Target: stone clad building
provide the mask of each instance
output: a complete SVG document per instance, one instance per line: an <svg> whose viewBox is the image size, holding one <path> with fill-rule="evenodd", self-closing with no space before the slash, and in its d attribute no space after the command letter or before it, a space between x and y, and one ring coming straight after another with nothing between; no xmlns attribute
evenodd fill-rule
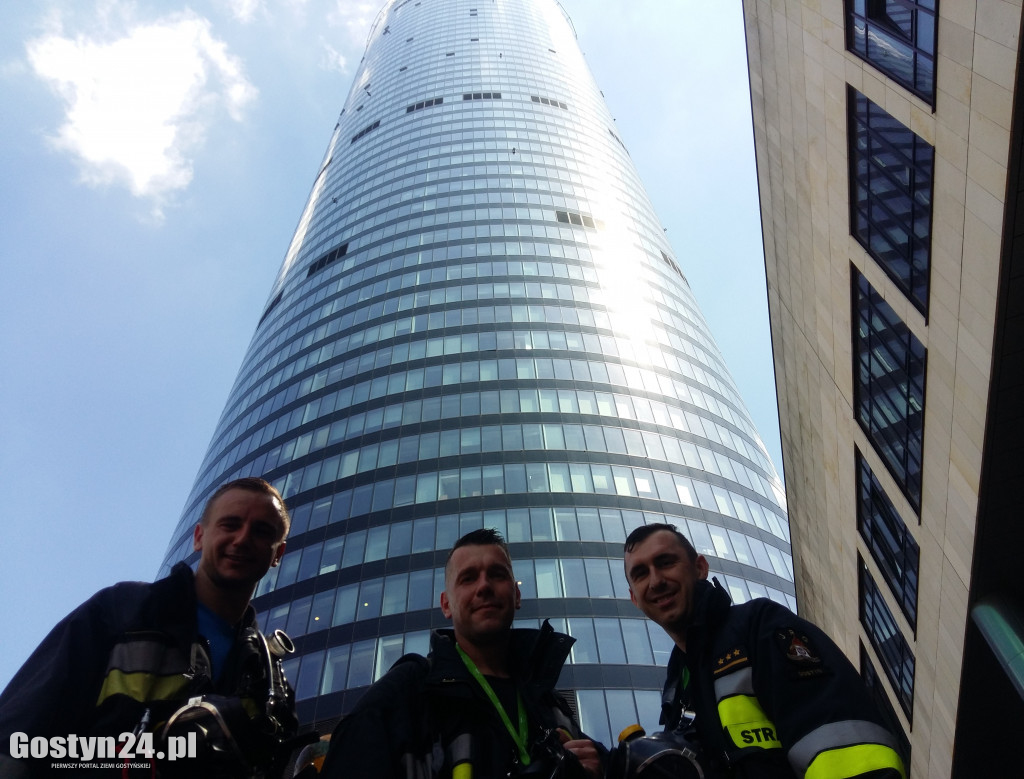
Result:
<svg viewBox="0 0 1024 779"><path fill-rule="evenodd" d="M798 595L802 613L828 630L855 661L905 737L913 776L1007 776L1021 773L1007 726L1024 718L1023 585L1015 557L1024 535L1018 503L1021 481L1021 199L1020 3L997 0L744 0L770 311Z"/></svg>

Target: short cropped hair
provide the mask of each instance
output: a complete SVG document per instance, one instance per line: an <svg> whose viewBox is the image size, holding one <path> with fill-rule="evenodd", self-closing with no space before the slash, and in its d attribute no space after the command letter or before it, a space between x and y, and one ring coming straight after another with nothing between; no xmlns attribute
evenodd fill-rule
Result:
<svg viewBox="0 0 1024 779"><path fill-rule="evenodd" d="M636 546L658 531L669 531L674 535L683 547L690 561L695 562L698 556L697 551L687 537L683 535L675 525L668 523L654 523L639 526L630 533L624 544L624 553L632 551Z"/></svg>
<svg viewBox="0 0 1024 779"><path fill-rule="evenodd" d="M283 498L278 490L270 483L260 478L252 477L245 477L223 484L210 496L205 505L199 521L200 525L206 526L208 521L212 506L218 498L230 490L237 489L264 495L276 501L278 512L284 526L284 532L282 539L287 538L290 528L291 520Z"/></svg>
<svg viewBox="0 0 1024 779"><path fill-rule="evenodd" d="M471 531L458 539L448 554L445 563L444 572L447 579L449 563L455 551L461 547L471 545L480 546L495 545L501 547L511 566L511 557L507 543L501 533L493 528L483 528Z"/></svg>

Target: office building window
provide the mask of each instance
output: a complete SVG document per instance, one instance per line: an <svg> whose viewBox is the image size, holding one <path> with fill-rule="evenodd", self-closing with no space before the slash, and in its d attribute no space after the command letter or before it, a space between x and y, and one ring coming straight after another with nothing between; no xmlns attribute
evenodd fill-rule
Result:
<svg viewBox="0 0 1024 779"><path fill-rule="evenodd" d="M937 0L846 0L846 38L848 50L865 60L933 106L935 102L935 58L937 34Z"/></svg>
<svg viewBox="0 0 1024 779"><path fill-rule="evenodd" d="M932 147L874 103L851 88L848 92L851 232L922 313L927 314L930 262L933 163L934 151Z"/></svg>
<svg viewBox="0 0 1024 779"><path fill-rule="evenodd" d="M853 269L853 301L854 407L857 420L915 510L920 512L921 500L924 390L926 351L923 345L861 274Z"/></svg>
<svg viewBox="0 0 1024 779"><path fill-rule="evenodd" d="M874 666L871 662L867 651L861 642L859 646L861 675L872 699L876 705L891 733L895 734L898 744L899 750L905 766L909 767L911 763L911 746L900 721Z"/></svg>
<svg viewBox="0 0 1024 779"><path fill-rule="evenodd" d="M892 614L862 560L859 560L859 604L860 620L873 647L881 660L884 670L908 718L912 717L915 664L915 659L910 647L898 628Z"/></svg>
<svg viewBox="0 0 1024 779"><path fill-rule="evenodd" d="M916 616L920 549L917 543L863 457L858 450L857 455L857 507L858 529L908 621L916 630Z"/></svg>

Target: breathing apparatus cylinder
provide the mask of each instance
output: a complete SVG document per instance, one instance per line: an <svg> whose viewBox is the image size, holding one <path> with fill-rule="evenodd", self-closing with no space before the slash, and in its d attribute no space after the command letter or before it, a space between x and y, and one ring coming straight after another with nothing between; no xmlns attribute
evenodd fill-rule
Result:
<svg viewBox="0 0 1024 779"><path fill-rule="evenodd" d="M473 775L471 737L469 733L464 733L454 739L449 749L453 766L452 773L452 779L472 779Z"/></svg>

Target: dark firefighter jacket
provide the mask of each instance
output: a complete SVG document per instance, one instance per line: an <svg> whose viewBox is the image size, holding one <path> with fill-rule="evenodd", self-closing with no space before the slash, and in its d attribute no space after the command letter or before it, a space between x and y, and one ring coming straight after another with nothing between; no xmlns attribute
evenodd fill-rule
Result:
<svg viewBox="0 0 1024 779"><path fill-rule="evenodd" d="M334 733L322 776L328 779L423 779L452 776L453 761L469 750L473 777L505 777L516 764L517 750L494 707L458 657L451 629L433 632L429 660L414 654L402 658L366 692L351 712L341 720ZM553 691L574 639L554 631L546 621L541 629L516 629L512 631L512 672L528 716L530 753L536 770L545 759L566 761L561 776L574 777L581 769L573 756L560 749L557 736L550 731L564 726L574 738L583 738L566 705ZM537 776L556 775L550 770Z"/></svg>
<svg viewBox="0 0 1024 779"><path fill-rule="evenodd" d="M158 732L170 715L192 697L214 692L227 696L252 694L258 700L239 699L249 708L265 704L267 687L264 665L250 648L256 631L254 611L250 605L238 629L238 636L216 684L211 679L211 666L206 642L197 633L197 604L193 573L186 563L178 563L167 577L153 583L123 582L101 590L57 624L19 670L0 697L0 775L7 777L49 775L51 759L11 758L10 734L25 733L28 737L117 736L126 732ZM276 712L286 730L295 731L293 696L288 688L287 703ZM82 768L83 775L98 776L105 772ZM76 775L73 771L60 770L62 777ZM197 770L196 761L183 760L181 765L191 764Z"/></svg>
<svg viewBox="0 0 1024 779"><path fill-rule="evenodd" d="M799 777L803 779L835 779L839 777L871 777L875 779L896 779L905 775L894 737L883 725L859 675L839 649L820 629L778 604L764 598L733 606L726 592L716 583L698 582L694 622L687 632L687 651L672 650L663 696L662 723L668 731L676 727L684 706L696 712L695 726L713 777ZM688 670L689 684L683 689L684 664Z"/></svg>

